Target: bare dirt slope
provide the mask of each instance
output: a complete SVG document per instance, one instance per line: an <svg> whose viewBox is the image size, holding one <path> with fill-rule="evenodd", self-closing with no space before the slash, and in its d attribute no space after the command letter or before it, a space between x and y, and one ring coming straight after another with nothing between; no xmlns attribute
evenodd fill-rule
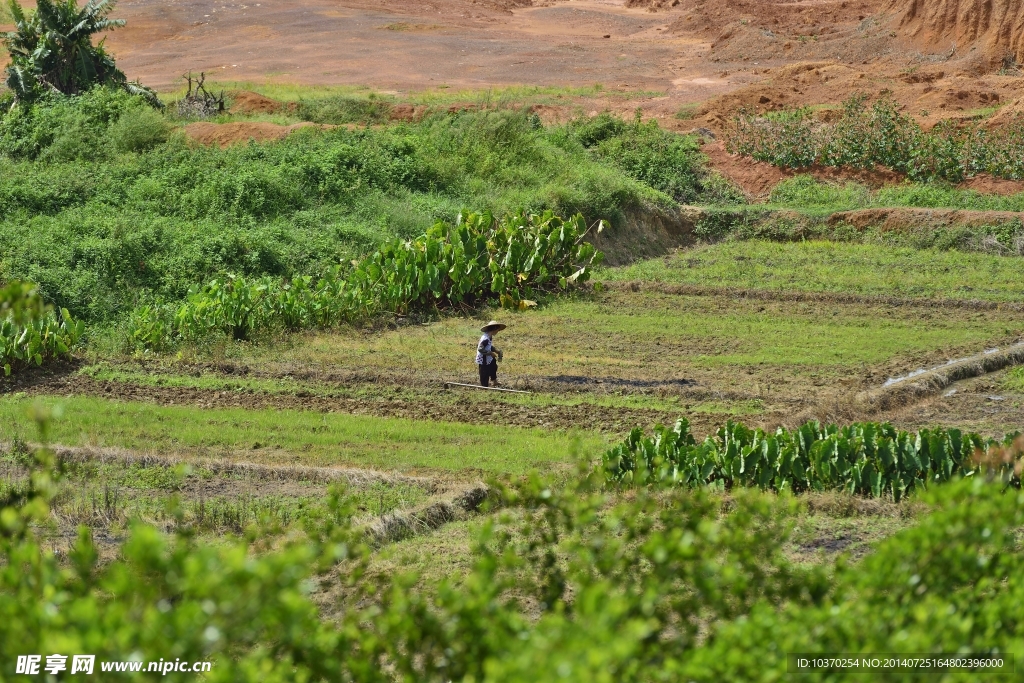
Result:
<svg viewBox="0 0 1024 683"><path fill-rule="evenodd" d="M996 65L1004 61L1019 61L1024 55L1024 5L1018 0L891 0L887 9L899 16L902 32L908 37L926 45L944 47L953 51L978 50L977 58L983 67Z"/></svg>

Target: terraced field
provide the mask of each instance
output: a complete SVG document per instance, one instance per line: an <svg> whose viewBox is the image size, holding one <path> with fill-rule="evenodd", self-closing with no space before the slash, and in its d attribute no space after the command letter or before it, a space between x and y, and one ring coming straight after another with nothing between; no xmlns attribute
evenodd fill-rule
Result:
<svg viewBox="0 0 1024 683"><path fill-rule="evenodd" d="M98 358L11 379L0 407L12 423L35 396L62 398L67 417L54 428L59 442L71 446L114 447L184 456L222 456L255 461L367 467L389 471L520 472L533 466L570 462L570 442L591 456L636 425L648 428L685 415L704 434L731 417L769 428L811 417L848 419L871 417L918 425L932 418L993 434L1012 430L1019 418L1020 394L1005 372L970 380L947 396L928 396L878 417L856 407L852 398L911 372L1014 343L1024 334L1024 316L1011 273L1022 259L971 254L928 254L911 250L893 251L865 245L741 242L684 250L666 258L600 273L608 288L524 312L481 311L479 318L399 319L391 328L303 334L257 344L228 344L207 354L164 359ZM530 394L504 394L445 387L446 380L473 383L476 329L487 316L501 316L510 326L499 338L507 354L501 369L502 382Z"/></svg>

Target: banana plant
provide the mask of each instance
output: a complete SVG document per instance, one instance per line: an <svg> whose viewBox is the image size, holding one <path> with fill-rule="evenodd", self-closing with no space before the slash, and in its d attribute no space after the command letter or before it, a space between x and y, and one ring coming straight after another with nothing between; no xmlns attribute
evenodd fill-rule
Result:
<svg viewBox="0 0 1024 683"><path fill-rule="evenodd" d="M142 95L155 107L161 106L154 92L138 83L129 83L105 48L103 39L94 46L92 36L126 25L123 20L107 18L114 6L114 0L90 0L80 9L76 0L37 0L35 11L27 15L16 0L9 0L10 11L15 23L15 30L4 35L2 41L10 56L10 63L6 70L6 83L19 102L30 102L48 92L66 95L76 95L96 85L110 85L123 88L134 94Z"/></svg>

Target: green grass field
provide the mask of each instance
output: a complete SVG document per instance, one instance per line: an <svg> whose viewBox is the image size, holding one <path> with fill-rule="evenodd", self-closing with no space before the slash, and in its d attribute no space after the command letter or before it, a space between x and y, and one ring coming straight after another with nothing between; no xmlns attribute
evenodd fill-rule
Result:
<svg viewBox="0 0 1024 683"><path fill-rule="evenodd" d="M1003 302L1018 302L1024 299L1024 282L1017 275L1024 267L1024 258L960 252L887 247L878 245L820 241L779 243L762 240L730 241L683 250L663 259L653 259L622 268L610 268L599 272L596 278L611 281L633 280L761 290L836 293L892 297L975 299Z"/></svg>
<svg viewBox="0 0 1024 683"><path fill-rule="evenodd" d="M253 462L293 463L318 466L340 465L403 471L481 472L519 474L556 463L571 463L579 453L600 453L607 443L601 437L583 432L572 434L491 426L456 424L301 411L227 409L203 409L122 402L85 397L47 399L45 403L61 405L63 416L52 424L50 437L54 442L71 446L119 447L142 453L175 453ZM31 399L7 396L0 398L0 421L5 425L0 439L34 440L35 427L27 415Z"/></svg>

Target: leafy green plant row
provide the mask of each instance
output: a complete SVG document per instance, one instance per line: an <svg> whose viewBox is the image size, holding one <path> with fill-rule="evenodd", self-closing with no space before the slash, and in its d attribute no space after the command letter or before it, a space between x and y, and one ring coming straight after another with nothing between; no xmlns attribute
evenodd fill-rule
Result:
<svg viewBox="0 0 1024 683"><path fill-rule="evenodd" d="M645 437L639 428L632 430L626 440L605 453L601 467L606 483L624 486L659 484L724 488L749 487L775 491L808 491L841 490L856 494L893 497L896 501L929 484L976 474L985 459L1020 436L1016 434L1008 436L1003 444L955 429L925 429L915 433L897 430L891 424L866 422L841 427L810 421L793 431L781 427L771 434L730 421L698 445L686 419L679 419L672 429L658 425L652 437ZM1011 485L1020 488L1020 473L1008 462L1000 465Z"/></svg>
<svg viewBox="0 0 1024 683"><path fill-rule="evenodd" d="M71 350L79 341L84 331L84 323L73 319L66 309L54 312L45 307L35 288L30 283L12 282L0 289L0 365L8 377L14 368L33 364L40 366L45 362L69 355Z"/></svg>
<svg viewBox="0 0 1024 683"><path fill-rule="evenodd" d="M942 122L929 131L924 131L913 118L901 112L898 103L884 97L868 109L863 96L855 96L845 103L841 117L834 123L818 122L807 109L760 116L741 114L736 120L736 128L726 144L730 151L783 167L806 168L817 165L871 169L879 165L907 175L912 180L958 182L982 172L999 178L1024 179L1024 117L998 129L990 130L976 124Z"/></svg>
<svg viewBox="0 0 1024 683"><path fill-rule="evenodd" d="M305 275L288 281L267 277L253 279L231 276L193 290L181 306L158 305L137 307L128 320L127 335L135 348L157 350L181 340L194 341L215 333L224 333L236 339L248 339L262 330L321 328L385 313L404 314L411 311L473 306L486 300L496 300L504 307L528 308L541 295L562 291L586 282L603 255L584 240L590 231L580 214L565 220L549 212L538 215L521 212L498 219L488 213L460 214L454 223L437 222L417 239L391 241L348 269L336 267L317 280Z"/></svg>

